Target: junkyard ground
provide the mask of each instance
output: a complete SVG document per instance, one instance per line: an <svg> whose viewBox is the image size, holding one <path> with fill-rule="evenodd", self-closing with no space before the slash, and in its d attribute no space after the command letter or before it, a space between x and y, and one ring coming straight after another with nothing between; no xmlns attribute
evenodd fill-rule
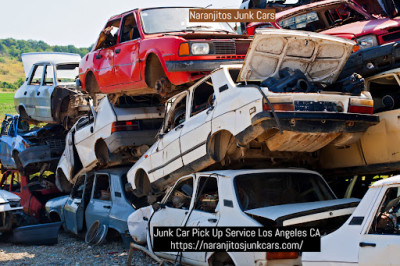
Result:
<svg viewBox="0 0 400 266"><path fill-rule="evenodd" d="M0 242L0 265L126 265L129 249L122 246L122 242L107 242L99 246L89 246L81 239L61 230L58 239L58 244L50 246L18 245L10 243ZM159 264L140 251L134 251L132 265L157 265Z"/></svg>

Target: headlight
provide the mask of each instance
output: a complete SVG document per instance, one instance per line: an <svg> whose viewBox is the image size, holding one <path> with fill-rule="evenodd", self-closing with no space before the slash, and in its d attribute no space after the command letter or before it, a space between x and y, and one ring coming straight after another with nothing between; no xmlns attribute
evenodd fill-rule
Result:
<svg viewBox="0 0 400 266"><path fill-rule="evenodd" d="M368 36L364 36L357 39L357 42L360 48L360 50L376 46L378 45L377 39L375 35L366 35Z"/></svg>
<svg viewBox="0 0 400 266"><path fill-rule="evenodd" d="M202 55L209 54L210 50L210 47L208 43L192 43L191 48L191 53L194 55Z"/></svg>

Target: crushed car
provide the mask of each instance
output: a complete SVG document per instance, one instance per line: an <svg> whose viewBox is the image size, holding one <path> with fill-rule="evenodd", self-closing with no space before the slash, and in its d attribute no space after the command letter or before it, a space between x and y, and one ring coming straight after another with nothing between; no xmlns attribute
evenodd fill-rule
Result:
<svg viewBox="0 0 400 266"><path fill-rule="evenodd" d="M321 252L303 252L302 257L302 265L333 265L337 264L356 265L394 265L398 264L399 254L395 252L399 248L400 242L399 218L400 212L400 176L395 176L373 183L355 210L345 223L340 228L321 238Z"/></svg>
<svg viewBox="0 0 400 266"><path fill-rule="evenodd" d="M20 198L16 195L7 191L3 190L0 189L0 234L11 231L16 222L16 213L21 212L22 208L20 204Z"/></svg>
<svg viewBox="0 0 400 266"><path fill-rule="evenodd" d="M247 226L245 227L308 226L319 228L321 234L326 234L335 230L341 226L355 209L359 201L358 199L337 199L321 175L314 171L295 169L264 169L260 170L226 170L193 174L180 178L167 193L161 202L138 210L129 216L128 225L131 235L135 241L147 247L152 252L154 243L153 228L157 226L204 227ZM159 257L171 261L180 261L185 264L196 265L264 265L301 265L301 254L297 252L184 252L155 252Z"/></svg>
<svg viewBox="0 0 400 266"><path fill-rule="evenodd" d="M46 203L46 209L49 219L53 222L62 221L64 229L75 234L79 234L86 231L88 239L92 235L98 232L101 237L95 242L98 244L103 241L107 235L116 234L121 237L124 242L129 243L129 237L127 223L127 217L138 208L144 206L137 202L132 194L125 191L126 177L127 168L112 168L108 169L92 171L81 175L77 178L70 195L52 199ZM92 226L100 231L93 231Z"/></svg>
<svg viewBox="0 0 400 266"><path fill-rule="evenodd" d="M46 170L54 171L60 158L65 146L65 139L66 133L64 127L60 125L54 125L48 124L42 127L30 127L29 123L18 115L12 115L6 114L1 126L0 135L0 161L3 169L18 169L22 175L27 175Z"/></svg>
<svg viewBox="0 0 400 266"><path fill-rule="evenodd" d="M79 73L79 63L81 58L79 54L61 53L25 53L21 55L26 76L26 80L16 92L14 98L15 108L23 119L27 120L43 122L55 124L62 124L68 129L76 120L81 115L87 111L87 100L83 92L76 88L76 79Z"/></svg>
<svg viewBox="0 0 400 266"><path fill-rule="evenodd" d="M369 127L378 123L379 119L377 115L373 115L373 101L369 93L360 92L364 87L364 80L355 78L353 83L335 81L352 50L353 42L340 38L307 32L266 30L256 35L247 55L244 65L223 66L201 80L190 88L167 101L166 106L167 112L156 142L133 166L128 173L128 179L137 196L150 194L154 191L163 191L167 185L184 175L204 169L214 164L237 166L238 162L248 159L246 163L254 162L258 159L262 159L262 165L276 165L279 159L284 163L291 161L293 167L295 160L305 160L307 156L331 143L337 146L343 146L356 141Z"/></svg>
<svg viewBox="0 0 400 266"><path fill-rule="evenodd" d="M48 220L45 209L45 205L48 200L63 195L55 186L55 178L54 174L46 173L42 175L36 174L29 176L22 176L17 170L8 170L3 172L0 181L0 188L4 190L15 194L20 197L20 206L22 206L24 213L29 216L29 223L41 223L48 222Z"/></svg>
<svg viewBox="0 0 400 266"><path fill-rule="evenodd" d="M105 168L114 165L121 165L135 162L138 158L144 154L147 150L155 141L155 137L162 123L164 115L164 107L156 96L139 96L137 97L121 96L113 106L106 96L101 100L96 109L90 103L91 109L87 115L80 118L67 134L66 138L65 149L58 164L56 172L56 182L59 189L66 192L70 192L70 189L78 173L86 172L98 166Z"/></svg>
<svg viewBox="0 0 400 266"><path fill-rule="evenodd" d="M242 62L250 42L247 37L237 34L228 23L199 23L189 22L189 7L166 7L159 8L136 9L114 16L109 19L90 53L82 58L79 68L79 76L82 88L92 95L100 92L115 95L127 94L132 95L153 94L158 92L163 95L175 94L178 89L187 88L186 84L191 84L195 81L224 63Z"/></svg>
<svg viewBox="0 0 400 266"><path fill-rule="evenodd" d="M327 175L375 174L391 172L395 172L400 170L400 134L398 122L400 111L400 68L396 68L379 74L366 79L366 89L371 93L374 100L374 113L380 116L380 123L369 128L359 141L352 144L339 147L328 146L321 150L320 157L320 166Z"/></svg>

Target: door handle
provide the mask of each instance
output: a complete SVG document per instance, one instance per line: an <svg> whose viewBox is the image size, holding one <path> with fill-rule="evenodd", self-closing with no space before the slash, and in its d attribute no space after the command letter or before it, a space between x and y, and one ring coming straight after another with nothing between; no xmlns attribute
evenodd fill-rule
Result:
<svg viewBox="0 0 400 266"><path fill-rule="evenodd" d="M93 133L94 131L93 126L90 127L90 132Z"/></svg>
<svg viewBox="0 0 400 266"><path fill-rule="evenodd" d="M178 125L176 128L175 126L175 131L177 131L179 129L183 128L183 126L185 125L182 124Z"/></svg>
<svg viewBox="0 0 400 266"><path fill-rule="evenodd" d="M206 114L209 114L213 109L214 111L214 106L211 106L211 108L210 106L206 112Z"/></svg>
<svg viewBox="0 0 400 266"><path fill-rule="evenodd" d="M98 54L94 57L97 59L101 59L102 57L102 55L100 54Z"/></svg>
<svg viewBox="0 0 400 266"><path fill-rule="evenodd" d="M372 247L376 247L376 243L370 243L364 242L360 242L359 245L361 247L365 247L369 246Z"/></svg>
<svg viewBox="0 0 400 266"><path fill-rule="evenodd" d="M118 54L120 53L121 49L115 49L115 53Z"/></svg>
<svg viewBox="0 0 400 266"><path fill-rule="evenodd" d="M106 205L104 206L102 207L106 209L111 209L111 206Z"/></svg>
<svg viewBox="0 0 400 266"><path fill-rule="evenodd" d="M211 218L207 220L212 223L216 223L217 221L218 220L214 218Z"/></svg>

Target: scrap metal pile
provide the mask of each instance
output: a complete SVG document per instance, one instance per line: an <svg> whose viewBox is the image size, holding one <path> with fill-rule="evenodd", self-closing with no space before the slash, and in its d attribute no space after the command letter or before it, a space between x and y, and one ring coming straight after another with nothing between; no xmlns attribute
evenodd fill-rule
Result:
<svg viewBox="0 0 400 266"><path fill-rule="evenodd" d="M22 222L8 216L9 209L0 212L3 223L0 228L9 231L18 226L40 222L42 227L27 227L27 230L43 230L47 223L52 229L63 224L65 230L78 235L85 234L87 243L100 244L111 234L117 233L127 246L132 240L144 246L134 245L153 255L150 231L153 226L254 226L318 225L326 233L331 233L340 227L353 212L359 201L355 199L338 199L318 172L288 168L301 167L326 172L325 177L359 173L370 174L400 171L399 138L389 128L394 128L392 116L397 118L400 105L399 40L386 41L369 46L369 39L361 35L354 40L332 36L335 29L355 26L360 21L380 22L350 0L337 0L310 4L325 11L326 21L320 21L313 15L301 16L302 24L292 17L302 10L303 5L278 13L274 29L258 29L253 37L236 34L226 22L208 27L168 21L153 24L151 18L163 19L162 12L185 18L186 9L172 8L136 9L111 18L100 35L91 52L82 59L78 67L77 56L54 53L23 55L33 66L25 82L15 95L16 116L6 115L1 127L0 156L3 177L0 183L2 189L20 196L23 210L29 217ZM207 263L244 264L249 261L266 261L265 253L248 253L233 257L222 254L193 255L180 252L179 259L187 263L195 260ZM17 237L21 242L51 243L57 240L53 235L48 239L25 239ZM344 5L348 17L323 26L341 12ZM322 33L296 30L311 23ZM301 256L286 257L292 264L301 263ZM178 258L161 252L163 259L174 260ZM248 24L248 31L261 26ZM110 51L115 52L114 59L107 57ZM41 128L32 124L49 123ZM8 201L11 208L15 199L11 197ZM164 54L168 49L179 54ZM299 210L294 219L293 209Z"/></svg>

